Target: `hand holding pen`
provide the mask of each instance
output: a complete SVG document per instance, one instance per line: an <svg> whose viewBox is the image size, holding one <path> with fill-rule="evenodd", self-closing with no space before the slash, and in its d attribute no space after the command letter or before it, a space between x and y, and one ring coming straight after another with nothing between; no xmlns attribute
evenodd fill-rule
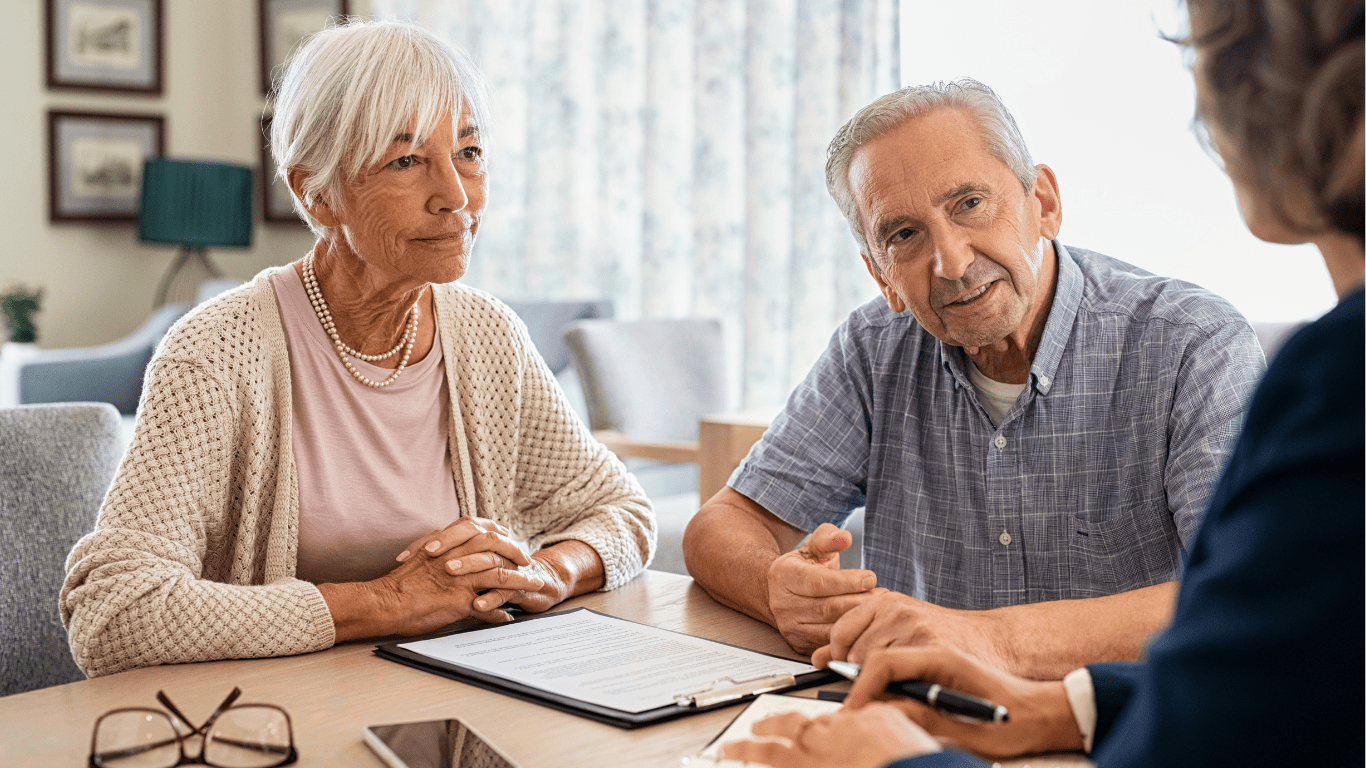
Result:
<svg viewBox="0 0 1366 768"><path fill-rule="evenodd" d="M857 710L877 700L893 705L933 735L983 756L1002 757L1049 752L1080 751L1083 747L1081 734L1061 681L1038 681L1025 679L996 668L960 650L947 646L902 647L879 650L866 656L844 703L847 709ZM933 706L928 703L929 691L923 688L906 698L899 692L888 693L890 685L907 681L920 681L941 686ZM967 711L952 713L946 705L945 688L965 695L978 702ZM816 654L816 665L835 669L836 663L829 659L827 647ZM1003 710L1000 720L996 719L997 705ZM963 715L986 715L968 720Z"/></svg>
<svg viewBox="0 0 1366 768"><path fill-rule="evenodd" d="M928 705L941 712L975 721L1001 723L1009 721L1009 714L1006 708L981 698L925 681L908 680L889 682L885 688L885 692L906 697ZM861 670L861 665L845 661L830 660L827 664L828 669L852 681L857 679Z"/></svg>

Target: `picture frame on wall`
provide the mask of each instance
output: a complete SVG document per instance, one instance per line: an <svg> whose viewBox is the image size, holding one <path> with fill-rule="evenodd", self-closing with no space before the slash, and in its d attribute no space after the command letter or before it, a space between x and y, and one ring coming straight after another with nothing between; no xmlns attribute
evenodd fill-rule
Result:
<svg viewBox="0 0 1366 768"><path fill-rule="evenodd" d="M280 73L290 54L302 39L325 28L330 19L347 17L349 10L349 0L259 0L261 88L262 95L270 95L275 79Z"/></svg>
<svg viewBox="0 0 1366 768"><path fill-rule="evenodd" d="M157 115L65 111L53 110L48 113L49 143L49 186L50 220L57 222L103 221L136 221L140 201L142 172L145 160L165 155L165 118Z"/></svg>
<svg viewBox="0 0 1366 768"><path fill-rule="evenodd" d="M271 122L271 115L266 114L261 117L260 126L261 170L261 198L263 206L263 221L273 223L286 223L302 225L303 221L294 210L292 196L285 182L276 176L276 169L269 146Z"/></svg>
<svg viewBox="0 0 1366 768"><path fill-rule="evenodd" d="M151 95L161 94L163 87L163 0L45 0L46 32L46 76L48 89L92 90Z"/></svg>

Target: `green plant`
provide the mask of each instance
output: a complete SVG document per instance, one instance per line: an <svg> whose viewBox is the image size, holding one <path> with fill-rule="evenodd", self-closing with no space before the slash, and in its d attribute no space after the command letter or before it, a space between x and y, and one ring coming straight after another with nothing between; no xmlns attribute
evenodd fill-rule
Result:
<svg viewBox="0 0 1366 768"><path fill-rule="evenodd" d="M28 343L36 341L36 327L33 322L32 316L39 311L42 294L41 288L31 293L22 286L17 285L9 288L0 296L0 309L9 325L11 341Z"/></svg>

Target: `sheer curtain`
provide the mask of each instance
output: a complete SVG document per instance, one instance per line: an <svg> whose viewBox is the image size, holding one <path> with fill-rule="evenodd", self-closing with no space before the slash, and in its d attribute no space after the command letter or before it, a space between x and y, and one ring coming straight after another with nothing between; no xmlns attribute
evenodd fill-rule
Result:
<svg viewBox="0 0 1366 768"><path fill-rule="evenodd" d="M898 0L372 0L375 15L421 22L471 54L488 78L493 110L489 204L466 282L508 299L611 298L620 318L716 317L723 322L734 403L748 408L779 404L805 374L847 312L877 293L842 219L824 189L824 151L834 131L862 105L899 85Z"/></svg>

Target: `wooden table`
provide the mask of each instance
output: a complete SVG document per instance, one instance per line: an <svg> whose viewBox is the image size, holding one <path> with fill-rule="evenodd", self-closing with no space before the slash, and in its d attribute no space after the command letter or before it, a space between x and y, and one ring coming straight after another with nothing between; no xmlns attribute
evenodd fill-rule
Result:
<svg viewBox="0 0 1366 768"><path fill-rule="evenodd" d="M243 688L242 702L274 703L287 710L293 721L300 766L351 766L382 768L382 764L360 739L365 725L457 717L464 719L525 768L544 766L679 766L681 757L699 752L741 709L727 708L636 730L620 729L420 671L373 656L374 641L343 644L323 652L283 658L213 662L147 668L0 698L0 766L85 766L92 725L101 713L120 706L159 706L154 696L160 688L196 723L201 722L235 685ZM623 618L797 659L774 629L714 602L687 577L650 571L613 593L594 593L564 603L566 608L589 607ZM1036 768L1088 765L1078 756L1020 761ZM843 682L826 687L848 688Z"/></svg>

